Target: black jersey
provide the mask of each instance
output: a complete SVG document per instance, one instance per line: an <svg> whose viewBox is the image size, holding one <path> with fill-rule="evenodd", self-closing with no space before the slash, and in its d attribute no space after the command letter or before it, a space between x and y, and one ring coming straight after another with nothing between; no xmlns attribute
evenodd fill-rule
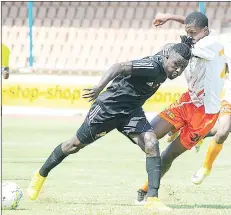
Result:
<svg viewBox="0 0 231 215"><path fill-rule="evenodd" d="M163 68L163 56L159 54L152 56L144 58L140 60L136 60L132 61L132 75L127 76L121 75L117 76L106 90L106 91L99 95L96 101L97 101L102 108L106 111L113 114L131 114L135 110L142 107L146 100L152 96L158 89L163 82L168 78Z"/></svg>

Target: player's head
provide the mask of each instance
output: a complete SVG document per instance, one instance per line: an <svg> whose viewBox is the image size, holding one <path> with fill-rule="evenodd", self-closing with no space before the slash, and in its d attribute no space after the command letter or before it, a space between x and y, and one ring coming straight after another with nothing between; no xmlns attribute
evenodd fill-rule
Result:
<svg viewBox="0 0 231 215"><path fill-rule="evenodd" d="M168 51L165 53L165 57L164 61L163 66L168 78L171 79L173 79L181 75L187 66L190 58L191 58L191 47L184 43L179 43L170 46Z"/></svg>
<svg viewBox="0 0 231 215"><path fill-rule="evenodd" d="M206 36L208 36L209 32L208 23L208 19L203 13L199 12L191 12L185 19L185 31L186 31L188 36L191 37L192 37L193 41L194 44Z"/></svg>

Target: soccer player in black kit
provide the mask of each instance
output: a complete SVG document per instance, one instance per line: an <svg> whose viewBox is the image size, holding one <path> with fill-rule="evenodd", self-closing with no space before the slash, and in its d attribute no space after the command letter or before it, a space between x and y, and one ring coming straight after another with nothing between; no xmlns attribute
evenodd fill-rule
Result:
<svg viewBox="0 0 231 215"><path fill-rule="evenodd" d="M49 172L70 154L76 153L83 148L111 131L111 130L116 129L123 134L128 137L131 141L136 140L141 148L146 154L146 168L148 175L149 186L148 193L149 203L153 201L153 209L160 210L168 210L170 209L158 200L158 192L160 181L160 175L161 161L159 149L159 144L155 134L144 113L142 107L146 100L152 96L158 89L163 82L168 78L173 79L182 74L187 65L191 55L190 46L183 43L179 43L171 46L167 53L160 52L153 56L147 57L140 60L135 60L124 63L117 63L111 66L107 72L103 76L98 85L91 89L87 89L83 95L84 99L88 97L89 101L94 101L83 123L74 137L64 142L56 147L39 171L35 172L27 189L28 195L31 200L36 199ZM100 94L100 93L112 79L113 81L106 91Z"/></svg>

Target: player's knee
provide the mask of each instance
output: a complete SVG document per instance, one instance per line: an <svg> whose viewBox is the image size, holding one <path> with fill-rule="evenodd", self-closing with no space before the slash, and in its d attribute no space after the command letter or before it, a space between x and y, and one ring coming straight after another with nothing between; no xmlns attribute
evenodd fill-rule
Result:
<svg viewBox="0 0 231 215"><path fill-rule="evenodd" d="M81 145L80 142L76 136L74 136L74 137L64 142L63 141L62 148L64 153L67 154L71 154L75 153L80 150L80 149L84 147L84 145Z"/></svg>
<svg viewBox="0 0 231 215"><path fill-rule="evenodd" d="M145 146L145 152L148 156L149 155L155 156L155 152L154 145L151 143L146 143Z"/></svg>
<svg viewBox="0 0 231 215"><path fill-rule="evenodd" d="M148 135L148 132L145 136L144 140L145 144L145 153L150 156L160 156L159 149L159 143L154 133L149 133Z"/></svg>
<svg viewBox="0 0 231 215"><path fill-rule="evenodd" d="M229 128L223 128L219 129L215 136L215 139L218 144L223 144L228 137L228 136L230 132Z"/></svg>

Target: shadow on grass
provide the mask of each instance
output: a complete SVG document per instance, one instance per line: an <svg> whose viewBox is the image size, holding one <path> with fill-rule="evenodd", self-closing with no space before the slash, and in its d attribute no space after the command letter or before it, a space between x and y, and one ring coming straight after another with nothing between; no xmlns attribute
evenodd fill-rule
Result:
<svg viewBox="0 0 231 215"><path fill-rule="evenodd" d="M173 204L175 205L171 204L173 205L167 205L170 207L174 209L190 209L201 208L216 209L231 209L231 203L230 205L226 205L212 204L203 204L187 205L177 205Z"/></svg>

